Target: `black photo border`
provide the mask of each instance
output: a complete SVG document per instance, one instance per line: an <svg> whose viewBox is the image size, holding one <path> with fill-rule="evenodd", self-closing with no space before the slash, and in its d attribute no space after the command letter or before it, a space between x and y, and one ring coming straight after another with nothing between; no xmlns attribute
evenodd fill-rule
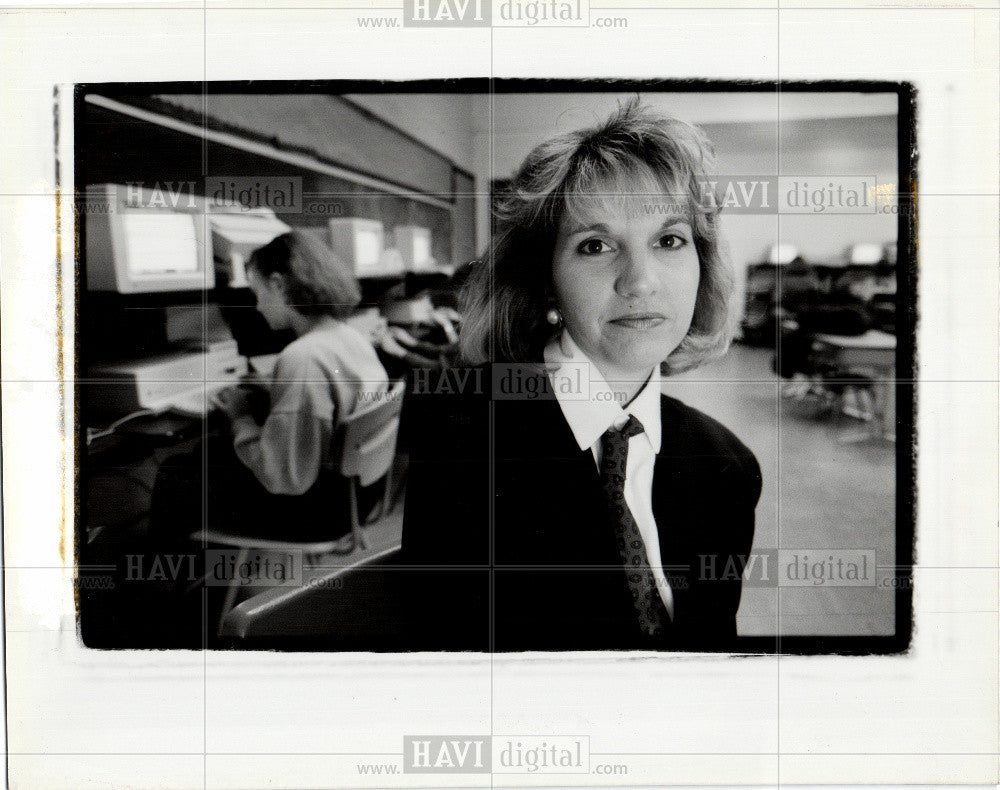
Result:
<svg viewBox="0 0 1000 790"><path fill-rule="evenodd" d="M739 636L736 655L884 655L908 652L913 632L912 570L915 548L916 445L915 414L917 288L916 199L917 138L916 133L916 89L909 82L837 80L801 81L635 79L526 79L475 77L406 81L346 80L266 80L202 82L133 82L77 83L74 87L74 187L77 202L84 199L88 179L84 153L93 141L87 129L85 95L94 92L111 99L136 95L182 93L217 94L390 94L626 93L631 92L710 93L717 92L790 93L854 92L896 94L898 101L897 148L899 213L897 217L896 373L895 556L895 633L890 636ZM86 248L85 223L78 221L75 290L76 309L74 400L80 406L83 344L79 329L88 308L84 254ZM77 410L75 445L77 454L74 472L75 562L79 564L86 520L86 504L81 489L87 473L87 443ZM321 640L296 641L292 639L275 639L271 645L254 644L254 649L325 652ZM395 128L413 142L430 151L426 144ZM85 608L78 605L78 625ZM77 218L84 216L78 205Z"/></svg>

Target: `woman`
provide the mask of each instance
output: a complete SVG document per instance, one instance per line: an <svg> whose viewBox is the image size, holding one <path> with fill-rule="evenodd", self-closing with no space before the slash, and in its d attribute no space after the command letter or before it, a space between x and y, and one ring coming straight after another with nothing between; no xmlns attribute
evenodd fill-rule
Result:
<svg viewBox="0 0 1000 790"><path fill-rule="evenodd" d="M209 442L207 454L208 497L205 516L206 527L271 539L299 541L329 540L349 531L346 485L335 469L336 459L332 457L333 433L342 420L388 387L388 378L372 346L360 333L344 322L360 301L360 291L351 271L324 244L307 232L295 230L278 237L253 253L247 264L247 276L258 310L273 330L291 329L297 337L279 353L274 370L262 387L243 385L224 389L215 396L214 405L229 418L231 434ZM176 483L154 499L154 512L173 509L185 494ZM201 512L190 503L188 517L181 520L180 529L189 533L202 525L189 522ZM254 399L261 394L267 402L262 420L255 419ZM186 465L192 473L201 465L200 451ZM353 546L348 534L341 549L348 552Z"/></svg>
<svg viewBox="0 0 1000 790"><path fill-rule="evenodd" d="M446 572L426 573L411 585L425 594L412 618L423 621L445 648L506 650L645 649L724 649L732 646L741 591L739 572L752 544L761 471L752 453L726 427L660 392L660 376L686 370L724 352L731 338L730 301L733 286L720 251L715 200L706 189L711 150L701 133L685 123L656 115L633 100L597 128L564 135L536 147L521 167L500 210L491 247L469 284L461 344L465 361L478 367L460 383L454 371L433 383L414 380L408 418L424 427L411 434L411 466L404 524L404 559L411 564L441 566Z"/></svg>

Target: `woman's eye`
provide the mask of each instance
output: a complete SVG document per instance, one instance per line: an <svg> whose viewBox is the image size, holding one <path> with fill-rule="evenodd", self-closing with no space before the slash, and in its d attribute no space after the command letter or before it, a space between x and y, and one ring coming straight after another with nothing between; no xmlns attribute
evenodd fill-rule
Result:
<svg viewBox="0 0 1000 790"><path fill-rule="evenodd" d="M676 234L666 234L658 240L657 246L669 249L679 249L688 243L686 239Z"/></svg>
<svg viewBox="0 0 1000 790"><path fill-rule="evenodd" d="M596 238L584 240L578 247L577 251L582 254L587 255L595 255L606 251L609 249L607 244L601 240Z"/></svg>

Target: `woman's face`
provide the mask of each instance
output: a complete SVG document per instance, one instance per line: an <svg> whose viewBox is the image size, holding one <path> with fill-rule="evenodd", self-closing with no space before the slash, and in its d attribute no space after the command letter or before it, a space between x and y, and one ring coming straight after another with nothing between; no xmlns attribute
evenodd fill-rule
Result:
<svg viewBox="0 0 1000 790"><path fill-rule="evenodd" d="M556 239L553 260L553 282L557 304L571 337L608 380L643 380L681 343L688 331L693 315L701 270L691 227L686 218L632 210L623 205L619 208L609 207L580 219L564 215Z"/></svg>
<svg viewBox="0 0 1000 790"><path fill-rule="evenodd" d="M271 329L278 330L290 328L290 315L285 293L284 284L279 274L264 278L252 267L248 267L247 272L248 284L256 299L256 308L264 317Z"/></svg>

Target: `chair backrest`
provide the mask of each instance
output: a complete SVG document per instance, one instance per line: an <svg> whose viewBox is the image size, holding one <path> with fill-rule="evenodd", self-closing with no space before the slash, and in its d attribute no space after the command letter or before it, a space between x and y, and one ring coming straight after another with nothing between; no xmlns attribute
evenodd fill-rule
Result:
<svg viewBox="0 0 1000 790"><path fill-rule="evenodd" d="M338 430L334 442L334 458L339 458L339 468L342 475L349 478L357 477L362 486L367 486L384 476L390 469L394 459L404 390L406 386L405 381L398 381L382 397L363 407L346 418Z"/></svg>

